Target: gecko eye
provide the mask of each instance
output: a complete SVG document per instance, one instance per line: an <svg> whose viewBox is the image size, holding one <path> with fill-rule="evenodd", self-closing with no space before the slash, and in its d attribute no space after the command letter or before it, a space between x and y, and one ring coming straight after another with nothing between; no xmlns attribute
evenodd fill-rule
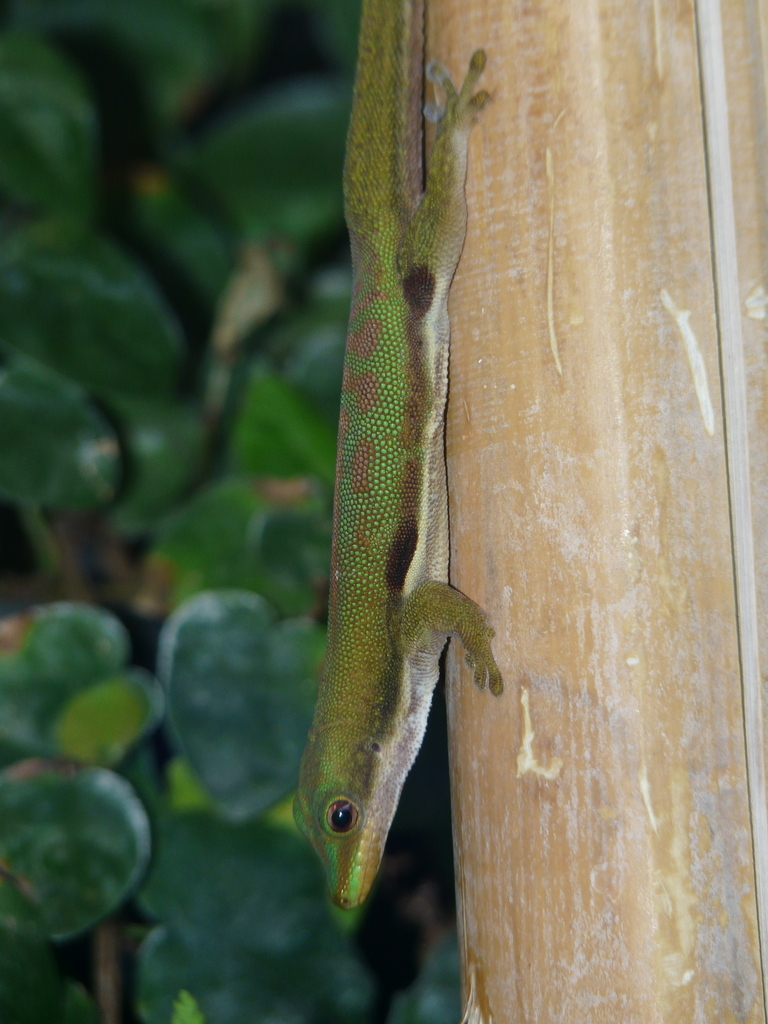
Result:
<svg viewBox="0 0 768 1024"><path fill-rule="evenodd" d="M359 818L359 812L356 806L348 800L344 799L337 799L330 804L326 813L326 818L329 828L335 833L343 834L351 831L357 825Z"/></svg>

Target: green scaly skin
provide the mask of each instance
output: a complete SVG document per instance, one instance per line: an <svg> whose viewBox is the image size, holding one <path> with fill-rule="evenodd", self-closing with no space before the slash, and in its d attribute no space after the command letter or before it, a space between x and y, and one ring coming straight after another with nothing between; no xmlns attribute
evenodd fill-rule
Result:
<svg viewBox="0 0 768 1024"><path fill-rule="evenodd" d="M434 62L427 72L447 96L430 159L425 192L421 193L421 97L423 8L420 0L364 0L353 105L344 175L345 208L352 246L354 285L342 391L336 485L327 654L316 710L303 759L294 810L298 824L323 859L333 900L342 907L353 908L365 899L374 880L403 783L422 741L442 649L449 634L461 637L478 686L500 695L503 683L489 644L494 633L480 607L448 585L448 521L444 450L444 429L449 331L446 299L464 241L466 222L465 183L469 131L489 98L485 91L472 94L486 61L482 50L473 55L464 85L458 94L443 67Z"/></svg>

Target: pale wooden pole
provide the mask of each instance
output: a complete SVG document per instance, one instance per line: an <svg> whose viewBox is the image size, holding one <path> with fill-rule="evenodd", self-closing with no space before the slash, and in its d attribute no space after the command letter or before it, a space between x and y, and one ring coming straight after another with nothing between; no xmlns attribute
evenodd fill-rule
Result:
<svg viewBox="0 0 768 1024"><path fill-rule="evenodd" d="M456 853L465 994L471 1019L504 1024L721 1024L766 1020L760 933L766 934L766 820L760 660L768 667L768 448L766 320L754 318L768 283L766 80L764 70L768 22L761 0L540 0L429 0L427 47L459 76L473 48L484 46L490 58L484 82L494 95L470 144L468 238L451 297L453 342L447 434L454 584L485 606L498 630L495 646L507 687L502 699L475 690L454 644L448 690Z"/></svg>
<svg viewBox="0 0 768 1024"><path fill-rule="evenodd" d="M715 198L720 217L731 219L731 266L721 260L722 270L730 272L731 316L739 321L739 330L731 330L727 350L742 342L735 360L741 376L737 432L732 429L729 443L731 460L740 465L740 494L733 499L737 524L734 531L749 550L736 554L737 590L741 607L744 686L745 722L761 929L764 987L768 987L768 802L766 791L766 755L768 740L768 502L768 5L764 0L726 0L718 23L715 9L705 8L710 23L701 34L708 47L722 50L723 82L708 104L711 119L717 117L722 121L723 149L730 155L730 177L718 184L726 199Z"/></svg>

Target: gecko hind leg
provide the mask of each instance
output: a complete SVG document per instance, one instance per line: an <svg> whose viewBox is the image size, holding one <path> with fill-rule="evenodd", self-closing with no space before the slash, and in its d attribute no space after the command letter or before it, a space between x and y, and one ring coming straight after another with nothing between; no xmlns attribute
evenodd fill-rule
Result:
<svg viewBox="0 0 768 1024"><path fill-rule="evenodd" d="M458 93L445 66L438 60L429 61L426 71L427 78L442 89L446 97L444 106L433 103L425 105L425 117L439 124L439 130L449 129L460 123L469 128L490 100L489 94L485 89L473 94L474 89L485 67L486 57L484 50L477 50L472 54L467 74L461 88Z"/></svg>
<svg viewBox="0 0 768 1024"><path fill-rule="evenodd" d="M438 61L429 62L428 76L445 92L445 105L427 104L425 116L437 121L436 138L429 157L425 191L410 221L398 257L398 265L404 281L415 268L426 268L433 278L441 280L446 290L455 270L463 244L466 228L466 202L464 194L469 133L491 98L486 90L473 92L487 60L484 51L478 50L472 56L465 80L458 92L444 66Z"/></svg>

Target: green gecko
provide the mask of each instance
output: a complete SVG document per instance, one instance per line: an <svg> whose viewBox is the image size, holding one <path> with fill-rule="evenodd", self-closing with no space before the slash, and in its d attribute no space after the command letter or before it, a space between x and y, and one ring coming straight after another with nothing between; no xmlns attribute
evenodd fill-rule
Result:
<svg viewBox="0 0 768 1024"><path fill-rule="evenodd" d="M463 87L457 92L443 66L433 61L426 73L446 94L444 110L426 109L439 118L423 194L421 161L422 121L423 0L363 0L358 59L344 173L345 212L351 240L354 283L342 389L336 478L327 653L315 713L302 761L294 811L297 823L321 856L334 902L349 909L363 903L374 881L403 784L421 744L446 637L460 636L477 685L499 695L504 685L489 644L494 633L480 607L448 584L448 516L444 442L449 332L447 296L464 242L467 215L464 191L469 131L490 98L486 91L473 92L485 65L484 51L474 52Z"/></svg>

